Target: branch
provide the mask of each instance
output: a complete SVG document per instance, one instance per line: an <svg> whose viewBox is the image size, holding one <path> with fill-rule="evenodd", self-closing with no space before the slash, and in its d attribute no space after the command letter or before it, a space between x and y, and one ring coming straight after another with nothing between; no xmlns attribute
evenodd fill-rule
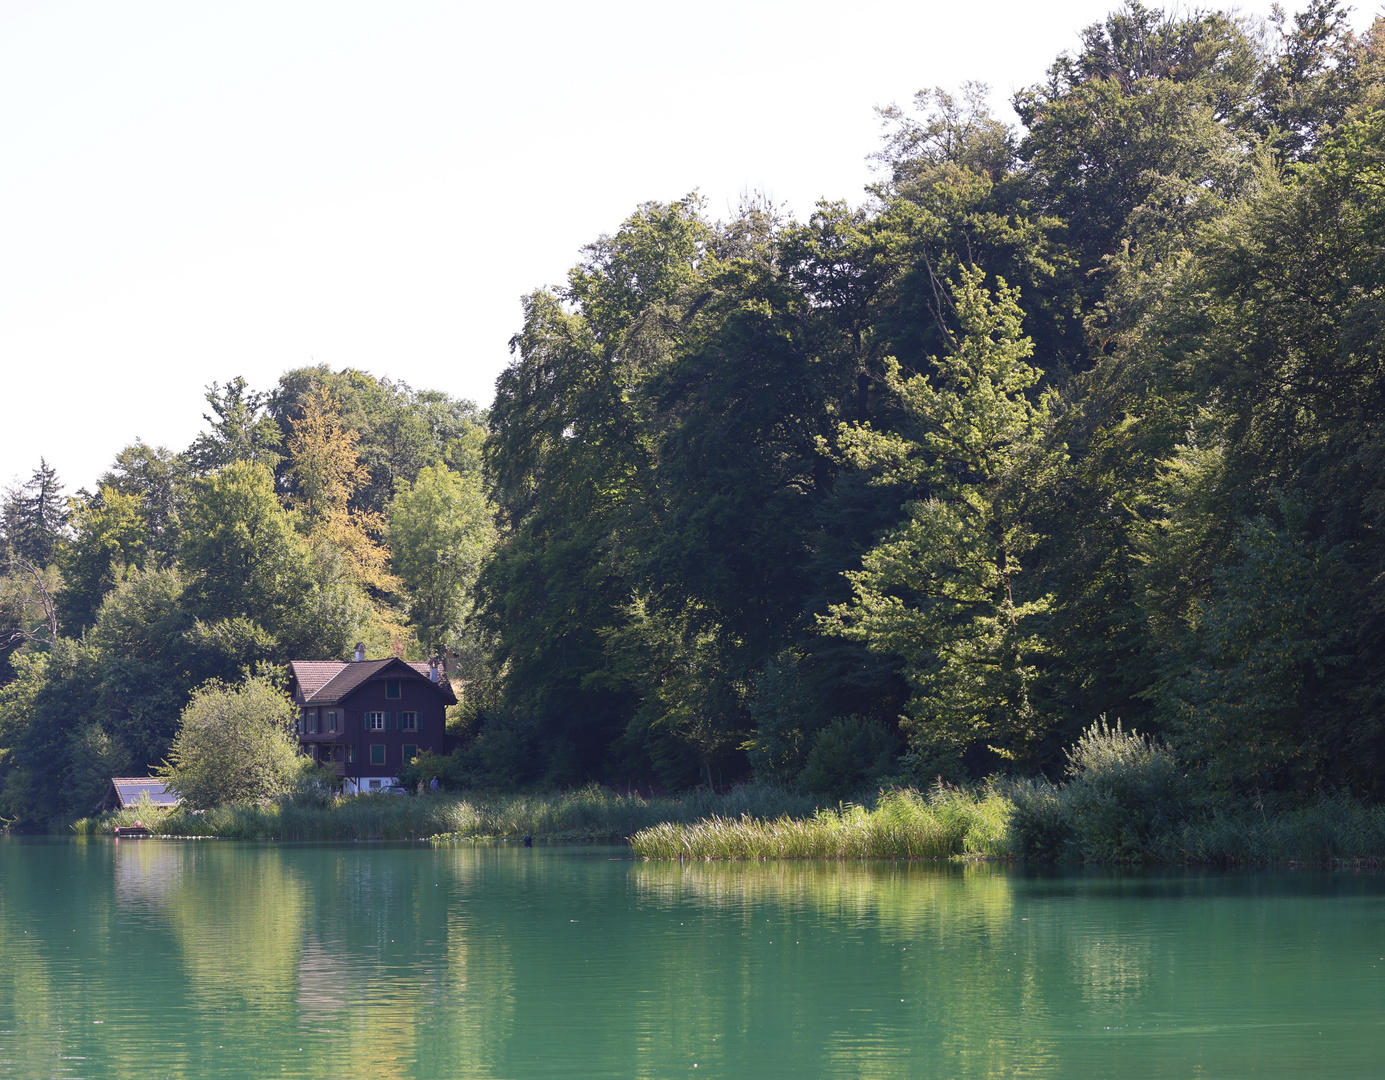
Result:
<svg viewBox="0 0 1385 1080"><path fill-rule="evenodd" d="M24 592L15 597L15 604L20 610L36 608L41 611L42 621L32 628L25 624L29 621L21 618L19 625L11 629L6 636L5 645L9 646L21 641L55 643L60 635L55 602L44 579L42 571L31 561L20 555L10 555L9 564L11 576L20 575L31 579L38 595Z"/></svg>

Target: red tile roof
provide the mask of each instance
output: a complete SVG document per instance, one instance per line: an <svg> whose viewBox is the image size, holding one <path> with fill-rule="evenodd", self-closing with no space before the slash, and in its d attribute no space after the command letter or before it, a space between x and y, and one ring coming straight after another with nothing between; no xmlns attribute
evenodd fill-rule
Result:
<svg viewBox="0 0 1385 1080"><path fill-rule="evenodd" d="M293 661L290 665L290 672L297 682L299 694L306 700L311 698L347 665L339 661Z"/></svg>

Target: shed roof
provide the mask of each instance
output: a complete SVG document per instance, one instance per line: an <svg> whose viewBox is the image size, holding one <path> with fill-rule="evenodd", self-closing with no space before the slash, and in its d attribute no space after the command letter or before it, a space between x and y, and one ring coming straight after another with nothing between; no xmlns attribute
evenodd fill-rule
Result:
<svg viewBox="0 0 1385 1080"><path fill-rule="evenodd" d="M147 795L152 803L158 807L171 807L179 805L181 797L168 789L166 780L150 777L142 778L112 778L111 782L116 804L123 808L138 806L142 796Z"/></svg>

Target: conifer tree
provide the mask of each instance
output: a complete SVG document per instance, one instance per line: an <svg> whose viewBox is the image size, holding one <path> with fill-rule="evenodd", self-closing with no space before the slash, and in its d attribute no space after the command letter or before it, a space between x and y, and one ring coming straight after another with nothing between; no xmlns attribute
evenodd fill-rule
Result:
<svg viewBox="0 0 1385 1080"><path fill-rule="evenodd" d="M4 537L10 554L18 556L42 569L52 562L63 539L68 516L62 492L62 486L55 470L41 457L39 466L25 483L13 486L7 490L3 510Z"/></svg>

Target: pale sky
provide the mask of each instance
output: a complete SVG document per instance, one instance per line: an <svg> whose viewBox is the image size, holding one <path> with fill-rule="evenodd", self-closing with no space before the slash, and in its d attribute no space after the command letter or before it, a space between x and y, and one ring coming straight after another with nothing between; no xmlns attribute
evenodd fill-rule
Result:
<svg viewBox="0 0 1385 1080"><path fill-rule="evenodd" d="M120 448L136 438L182 450L202 427L205 385L239 375L267 390L285 369L311 363L351 366L489 404L528 290L562 281L583 244L617 228L638 203L701 191L713 216L726 216L743 191L761 189L801 219L820 197L860 202L881 129L872 107L910 99L919 88L984 80L1003 114L1012 91L1033 83L1115 0L994 0L985 4L721 0L692 5L620 2L498 4L225 0L0 0L0 484L26 477L44 455L70 490L92 483ZM1241 10L1263 15L1271 5L1257 0Z"/></svg>

